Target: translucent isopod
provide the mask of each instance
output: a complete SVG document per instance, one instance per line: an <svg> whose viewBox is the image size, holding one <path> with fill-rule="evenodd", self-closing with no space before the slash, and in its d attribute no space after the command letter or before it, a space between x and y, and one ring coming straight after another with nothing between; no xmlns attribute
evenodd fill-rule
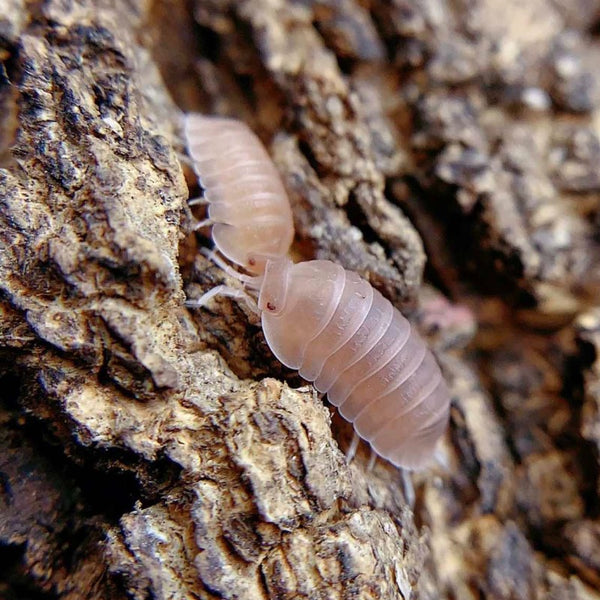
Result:
<svg viewBox="0 0 600 600"><path fill-rule="evenodd" d="M185 116L184 127L188 151L192 159L195 171L205 192L209 219L202 224L212 224L212 237L216 247L226 258L255 274L264 272L266 259L286 256L293 238L293 221L289 201L280 177L267 152L258 138L244 123L231 119L191 113Z"/></svg>
<svg viewBox="0 0 600 600"><path fill-rule="evenodd" d="M357 434L369 443L375 452L395 465L411 470L422 468L431 460L438 440L446 429L449 417L450 396L436 360L419 335L397 309L365 280L357 274L329 261L310 261L294 264L288 259L267 262L265 274L261 277L258 306L261 311L262 326L267 343L277 358L288 367L296 370L319 391L325 393L344 418L352 423Z"/></svg>

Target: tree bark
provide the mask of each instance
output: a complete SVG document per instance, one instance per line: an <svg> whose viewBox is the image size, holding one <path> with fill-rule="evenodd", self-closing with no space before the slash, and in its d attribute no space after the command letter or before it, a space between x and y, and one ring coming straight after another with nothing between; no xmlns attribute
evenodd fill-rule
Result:
<svg viewBox="0 0 600 600"><path fill-rule="evenodd" d="M478 0L468 3L414 0L128 0L5 0L0 3L0 560L0 597L97 598L358 599L600 599L600 358L600 130L600 83L597 35L600 1L577 0L566 7L554 0ZM413 476L417 503L407 505L400 472L380 459L370 471L367 445L346 465L352 429L308 386L274 359L251 312L229 299L216 299L203 310L188 310L183 302L229 279L197 251L210 243L206 231L192 232L203 210L190 212L186 200L200 193L182 146L181 115L189 110L240 117L262 137L282 175L294 209L296 259L328 258L360 273L407 314L435 350L453 393L452 424L440 447L445 463Z"/></svg>

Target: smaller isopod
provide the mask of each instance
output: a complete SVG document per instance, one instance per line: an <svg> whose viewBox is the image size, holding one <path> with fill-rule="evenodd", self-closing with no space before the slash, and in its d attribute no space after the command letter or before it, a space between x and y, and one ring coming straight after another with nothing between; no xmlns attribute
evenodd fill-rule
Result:
<svg viewBox="0 0 600 600"><path fill-rule="evenodd" d="M184 128L188 151L192 159L195 171L204 190L208 206L208 220L201 224L212 224L212 238L219 251L228 259L251 273L259 274L264 271L266 260L286 256L294 235L292 214L287 194L280 177L266 150L256 135L243 123L237 120L191 113L185 116Z"/></svg>
<svg viewBox="0 0 600 600"><path fill-rule="evenodd" d="M217 257L212 259L242 281L249 294L223 286L210 291L189 306L201 306L217 292L249 299L259 313L266 341L277 358L285 365L296 370L319 391L327 394L329 400L354 427L357 434L369 443L375 452L395 465L411 470L422 468L432 459L438 440L448 425L450 396L436 360L419 335L397 309L362 277L330 261L316 260L295 264L286 256L293 236L292 216L286 194L276 169L256 136L243 124L226 119L188 115L186 122L186 134L189 150L209 203L209 217L213 225L213 239L218 250L230 260L254 275L248 276L236 271Z"/></svg>

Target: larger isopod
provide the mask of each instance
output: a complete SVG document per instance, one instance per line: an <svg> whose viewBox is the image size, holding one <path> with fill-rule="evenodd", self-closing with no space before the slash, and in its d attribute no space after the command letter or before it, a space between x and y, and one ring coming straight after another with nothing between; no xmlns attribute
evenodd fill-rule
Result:
<svg viewBox="0 0 600 600"><path fill-rule="evenodd" d="M231 120L190 115L187 119L186 129L189 151L209 201L209 217L215 222L212 235L217 249L229 259L255 275L251 277L237 272L218 259L216 261L242 280L260 316L267 343L277 358L288 367L297 370L336 406L343 417L352 423L357 434L369 443L375 452L395 465L411 470L421 468L431 460L438 440L448 425L450 396L437 362L409 321L362 277L330 261L316 260L295 264L286 256L293 234L290 206L280 178L266 151L246 126ZM211 291L189 305L202 306L215 292ZM241 292L220 285L219 292L240 297Z"/></svg>
<svg viewBox="0 0 600 600"><path fill-rule="evenodd" d="M432 457L438 440L448 425L450 396L437 362L409 321L385 298L359 275L332 262L319 260L294 264L288 259L267 262L265 274L261 279L258 305L261 312L262 326L267 343L277 358L285 365L296 370L319 391L324 393L344 418L352 423L357 434L369 443L375 452L395 465L411 470L422 468Z"/></svg>

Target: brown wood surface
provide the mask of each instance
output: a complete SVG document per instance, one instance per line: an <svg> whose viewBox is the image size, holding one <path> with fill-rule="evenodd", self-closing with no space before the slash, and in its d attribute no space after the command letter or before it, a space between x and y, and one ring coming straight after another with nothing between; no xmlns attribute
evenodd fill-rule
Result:
<svg viewBox="0 0 600 600"><path fill-rule="evenodd" d="M600 2L544 0L296 0L0 0L0 599L396 599L600 599L600 247ZM408 315L436 351L453 392L452 425L441 446L445 463L415 475L415 511L405 501L399 471L381 460L368 471L369 451L363 444L350 466L343 459L353 430L306 386L272 357L253 314L229 299L216 299L204 310L188 311L183 301L229 279L196 252L209 232L191 233L203 210L188 210L186 199L199 193L182 145L181 116L189 110L240 117L262 137L282 175L295 211L295 259L326 258L358 271Z"/></svg>

